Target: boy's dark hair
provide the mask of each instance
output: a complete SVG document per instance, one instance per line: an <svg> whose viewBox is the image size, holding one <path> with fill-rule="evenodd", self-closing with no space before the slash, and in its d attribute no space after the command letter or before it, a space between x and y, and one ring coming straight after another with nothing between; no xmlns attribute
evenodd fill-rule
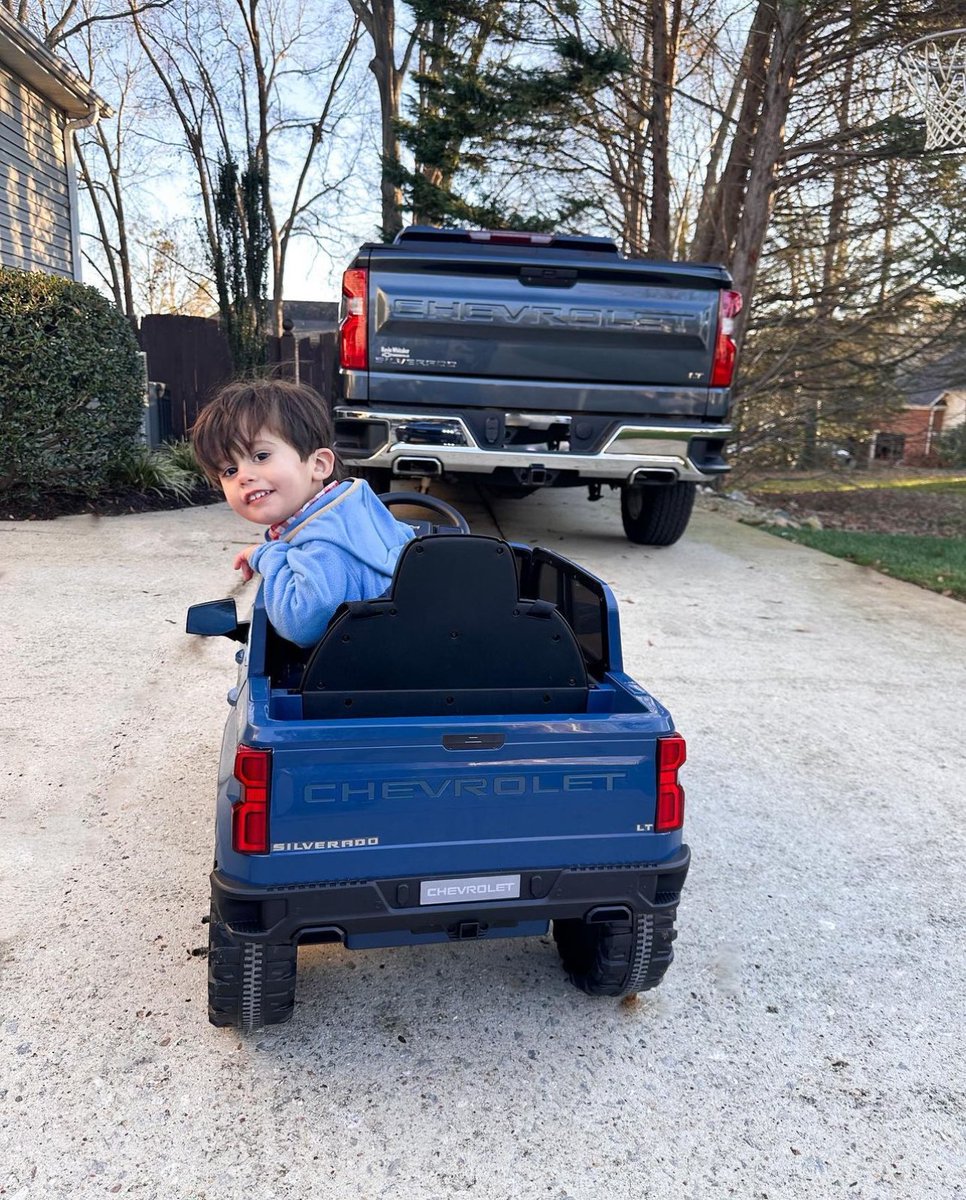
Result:
<svg viewBox="0 0 966 1200"><path fill-rule="evenodd" d="M332 448L334 433L327 403L319 393L309 386L282 379L257 379L234 382L222 387L200 413L191 430L191 439L196 459L207 477L217 484L222 469L236 454L249 452L259 430L266 428L293 446L303 461L319 447ZM337 455L333 478L341 478L341 466Z"/></svg>

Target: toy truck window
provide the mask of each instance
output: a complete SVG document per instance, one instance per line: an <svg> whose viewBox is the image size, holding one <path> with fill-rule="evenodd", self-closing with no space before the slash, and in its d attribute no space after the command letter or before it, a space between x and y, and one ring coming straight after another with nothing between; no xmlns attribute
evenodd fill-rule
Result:
<svg viewBox="0 0 966 1200"><path fill-rule="evenodd" d="M581 571L568 561L545 549L534 550L529 567L526 594L555 604L574 631L589 673L599 679L609 670L609 648L607 642L607 607L604 593L598 581Z"/></svg>

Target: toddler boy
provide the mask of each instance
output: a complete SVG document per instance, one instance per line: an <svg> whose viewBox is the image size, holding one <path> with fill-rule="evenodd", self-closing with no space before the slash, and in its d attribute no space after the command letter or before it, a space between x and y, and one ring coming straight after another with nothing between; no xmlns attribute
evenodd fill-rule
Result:
<svg viewBox="0 0 966 1200"><path fill-rule="evenodd" d="M281 636L304 647L316 644L340 603L378 597L387 591L400 550L415 535L411 528L395 520L363 479L340 479L331 426L323 398L309 386L269 379L230 383L202 410L191 432L196 458L210 480L219 483L231 508L247 520L267 526L264 541L245 548L232 562L246 581L256 572L262 575L264 600L269 620Z"/></svg>

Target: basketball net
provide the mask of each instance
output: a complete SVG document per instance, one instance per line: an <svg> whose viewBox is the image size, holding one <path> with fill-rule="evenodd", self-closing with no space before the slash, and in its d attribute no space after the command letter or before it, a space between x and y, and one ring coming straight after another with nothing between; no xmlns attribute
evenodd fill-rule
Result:
<svg viewBox="0 0 966 1200"><path fill-rule="evenodd" d="M911 90L924 110L926 122L925 150L945 150L966 149L966 29L958 29L917 39L901 49L898 58L900 68Z"/></svg>

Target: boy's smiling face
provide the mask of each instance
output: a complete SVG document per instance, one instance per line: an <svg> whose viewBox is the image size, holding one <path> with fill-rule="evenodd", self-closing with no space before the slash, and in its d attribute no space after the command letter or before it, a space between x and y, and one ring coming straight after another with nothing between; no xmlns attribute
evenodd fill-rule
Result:
<svg viewBox="0 0 966 1200"><path fill-rule="evenodd" d="M262 428L255 436L247 449L236 454L230 463L224 463L218 475L226 499L233 511L252 522L268 526L287 520L315 496L334 469L334 453L328 448L318 448L303 461L294 447L268 428Z"/></svg>

